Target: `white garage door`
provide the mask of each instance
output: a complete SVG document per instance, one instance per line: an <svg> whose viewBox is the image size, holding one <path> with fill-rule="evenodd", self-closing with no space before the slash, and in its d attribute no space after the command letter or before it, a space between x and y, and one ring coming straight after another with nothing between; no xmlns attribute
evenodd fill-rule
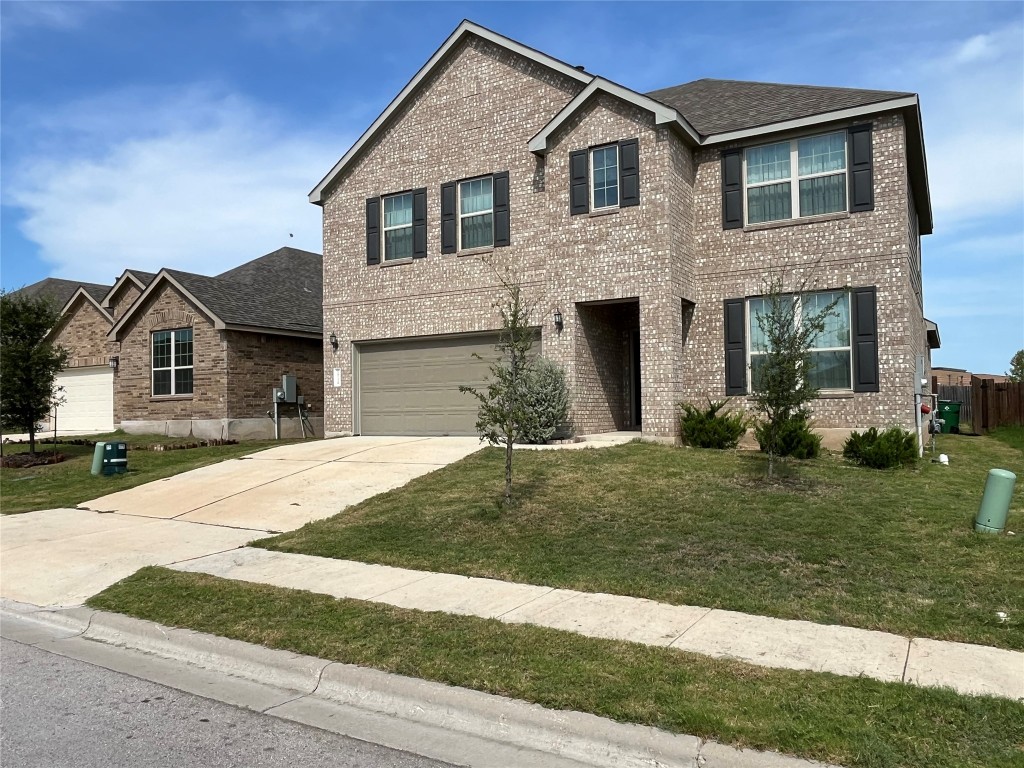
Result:
<svg viewBox="0 0 1024 768"><path fill-rule="evenodd" d="M67 401L57 410L57 431L67 430L104 432L113 431L113 372L108 366L96 367L71 368L57 374L56 384L64 388L63 395Z"/></svg>

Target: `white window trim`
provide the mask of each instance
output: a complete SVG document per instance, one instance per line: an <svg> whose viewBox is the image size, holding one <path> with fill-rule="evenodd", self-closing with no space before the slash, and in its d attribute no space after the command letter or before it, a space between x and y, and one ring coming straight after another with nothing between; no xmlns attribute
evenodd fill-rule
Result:
<svg viewBox="0 0 1024 768"><path fill-rule="evenodd" d="M846 176L849 171L849 143L847 131L831 131L827 133L800 136L784 141L779 141L745 147L742 153L742 177L744 220L744 225L754 225L769 224L780 221L791 221L810 217L803 215L800 211L799 184L801 180L841 175ZM829 171L803 175L799 175L799 140L822 137L842 134L844 143L844 168L840 171ZM784 143L790 143L790 176L787 178L755 183L747 183L747 153L752 150ZM747 192L751 189L786 183L790 183L791 209L791 216L787 218L773 219L757 222L749 222L749 204ZM847 212L849 209L849 194L847 194Z"/></svg>
<svg viewBox="0 0 1024 768"><path fill-rule="evenodd" d="M164 329L151 332L150 350L151 376L151 397L191 397L194 393L194 329L188 328L179 328L175 329ZM159 333L171 333L170 367L155 368L153 354L153 346L155 335ZM176 356L177 334L183 331L192 331L193 365L183 366L176 365ZM176 393L176 370L193 370L193 392L181 393ZM155 394L155 372L170 370L170 393L160 394Z"/></svg>
<svg viewBox="0 0 1024 768"><path fill-rule="evenodd" d="M593 147L589 149L588 157L589 165L589 200L591 212L611 210L619 208L621 204L621 191L619 183L619 179L621 176L621 164L620 149L618 143L612 143ZM595 189L594 177L595 167L593 159L595 151L601 151L614 148L616 160L616 179L617 201L614 205L610 205L599 207L596 206L594 197Z"/></svg>
<svg viewBox="0 0 1024 768"><path fill-rule="evenodd" d="M820 388L819 392L832 393L845 393L853 391L854 364L853 357L853 339L852 296L850 290L826 290L808 291L804 294L792 294L796 304L794 316L794 321L797 325L802 322L802 313L803 307L802 296L823 293L846 294L850 325L850 344L846 346L834 347L812 347L809 352L836 352L847 351L850 356L850 382L848 387ZM765 355L769 352L752 351L752 343L750 304L753 299L765 299L765 296L750 296L745 299L744 303L745 323L745 340L747 391L753 393L752 357Z"/></svg>
<svg viewBox="0 0 1024 768"><path fill-rule="evenodd" d="M458 251L478 250L494 247L495 236L494 227L495 222L494 211L494 194L493 175L489 174L465 179L457 182L457 197L456 204L458 213L457 220L457 235ZM462 195L462 184L487 179L491 181L491 208L486 211L479 211L468 214L463 214L461 205ZM462 234L462 225L463 219L487 214L491 214L491 243L486 246L476 246L472 248L463 247Z"/></svg>
<svg viewBox="0 0 1024 768"><path fill-rule="evenodd" d="M385 203L386 200L409 196L414 207L413 191L409 191L391 194L382 196L380 209L381 221L381 262L394 261L399 261L410 257L401 256L389 259L387 255L387 244L386 233L405 229L409 229L411 234L413 230L413 220L408 224L386 227Z"/></svg>

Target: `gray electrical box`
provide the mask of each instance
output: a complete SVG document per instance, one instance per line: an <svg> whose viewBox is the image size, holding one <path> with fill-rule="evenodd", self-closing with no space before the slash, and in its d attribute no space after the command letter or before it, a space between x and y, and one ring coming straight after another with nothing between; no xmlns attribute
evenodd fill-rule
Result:
<svg viewBox="0 0 1024 768"><path fill-rule="evenodd" d="M282 384L281 388L284 394L283 402L291 403L295 403L297 395L296 386L296 376L286 374L282 376Z"/></svg>

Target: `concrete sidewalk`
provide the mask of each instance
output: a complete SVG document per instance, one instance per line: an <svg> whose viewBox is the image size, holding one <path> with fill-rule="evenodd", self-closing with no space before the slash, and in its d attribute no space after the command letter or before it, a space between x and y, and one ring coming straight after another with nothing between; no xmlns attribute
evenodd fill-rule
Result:
<svg viewBox="0 0 1024 768"><path fill-rule="evenodd" d="M52 610L0 600L0 634L6 642L18 642L208 698L381 745L474 768L695 768L830 768L819 763L770 752L739 749L690 735L671 733L648 726L621 723L586 713L548 709L528 702L278 650L86 608Z"/></svg>
<svg viewBox="0 0 1024 768"><path fill-rule="evenodd" d="M749 615L725 610L664 604L644 599L420 571L251 548L241 548L170 566L178 570L388 604L405 608L493 618L512 623L526 623L598 637L673 648L719 658L735 659L762 666L876 678L883 681L951 688L962 694L1024 699L1024 653L976 645L900 636L876 631Z"/></svg>

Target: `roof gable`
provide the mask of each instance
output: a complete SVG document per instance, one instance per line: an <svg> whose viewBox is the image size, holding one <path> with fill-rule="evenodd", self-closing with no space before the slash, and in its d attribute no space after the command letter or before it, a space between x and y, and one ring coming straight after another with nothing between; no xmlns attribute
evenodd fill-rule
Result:
<svg viewBox="0 0 1024 768"><path fill-rule="evenodd" d="M416 93L421 85L439 66L459 43L471 34L480 37L581 83L589 83L593 76L560 60L517 42L467 20L463 20L453 32L345 154L309 194L309 202L322 205L324 195L328 187L355 159L360 153Z"/></svg>
<svg viewBox="0 0 1024 768"><path fill-rule="evenodd" d="M109 290L109 286L50 277L24 287L14 292L22 295L32 297L42 296L48 298L59 308L64 308L81 288L98 303Z"/></svg>
<svg viewBox="0 0 1024 768"><path fill-rule="evenodd" d="M126 269L110 288L102 299L102 305L109 309L114 299L126 286L133 285L142 292L153 279L156 273L145 272L138 270Z"/></svg>

